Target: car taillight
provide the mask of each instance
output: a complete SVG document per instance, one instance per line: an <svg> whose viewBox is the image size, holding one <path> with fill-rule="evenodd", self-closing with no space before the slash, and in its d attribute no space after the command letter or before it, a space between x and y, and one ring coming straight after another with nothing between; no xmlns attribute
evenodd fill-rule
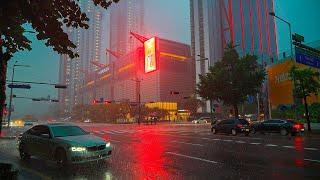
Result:
<svg viewBox="0 0 320 180"><path fill-rule="evenodd" d="M301 127L301 125L299 124L295 124L294 123L293 128L298 129L302 128Z"/></svg>
<svg viewBox="0 0 320 180"><path fill-rule="evenodd" d="M244 126L242 124L238 124L236 125L238 128L242 128Z"/></svg>

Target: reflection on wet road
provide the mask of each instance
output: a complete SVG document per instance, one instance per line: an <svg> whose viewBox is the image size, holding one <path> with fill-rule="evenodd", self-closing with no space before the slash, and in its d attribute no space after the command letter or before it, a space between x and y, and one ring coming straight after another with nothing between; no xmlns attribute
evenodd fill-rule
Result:
<svg viewBox="0 0 320 180"><path fill-rule="evenodd" d="M320 148L319 139L315 138L299 137L282 137L279 135L255 135L251 137L239 136L231 136L220 134L214 135L210 133L210 129L205 125L143 125L139 126L135 125L95 125L91 126L83 126L86 130L106 139L110 139L113 147L113 152L112 157L103 164L94 164L77 166L59 171L54 162L47 162L37 159L33 159L28 163L23 163L19 160L17 151L14 148L14 142L1 140L1 143L8 143L5 146L1 144L1 160L13 161L16 165L22 169L21 179L39 178L40 179L187 179L290 179L315 179L320 176Z"/></svg>

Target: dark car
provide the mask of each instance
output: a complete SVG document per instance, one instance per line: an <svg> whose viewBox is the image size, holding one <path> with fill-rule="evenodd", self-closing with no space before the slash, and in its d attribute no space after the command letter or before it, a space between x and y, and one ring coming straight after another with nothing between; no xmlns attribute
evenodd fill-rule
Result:
<svg viewBox="0 0 320 180"><path fill-rule="evenodd" d="M35 156L50 160L56 161L59 166L64 166L68 164L74 164L90 162L96 162L105 160L111 156L111 148L110 143L101 138L88 133L76 125L60 123L53 124L37 125L30 129L24 133L18 138L18 142L17 146L20 153L21 159L26 160L30 158L30 156Z"/></svg>
<svg viewBox="0 0 320 180"><path fill-rule="evenodd" d="M239 133L244 133L246 136L250 134L249 122L244 119L226 119L216 122L218 123L212 124L211 131L215 134L219 132L230 134L234 135L234 136L238 134Z"/></svg>
<svg viewBox="0 0 320 180"><path fill-rule="evenodd" d="M292 135L296 135L297 133L304 132L304 125L299 123L295 123L295 122L291 120L275 119L271 119L263 122L258 123L251 126L252 133L260 132L264 133L265 132L279 133L284 136L289 134L290 133Z"/></svg>

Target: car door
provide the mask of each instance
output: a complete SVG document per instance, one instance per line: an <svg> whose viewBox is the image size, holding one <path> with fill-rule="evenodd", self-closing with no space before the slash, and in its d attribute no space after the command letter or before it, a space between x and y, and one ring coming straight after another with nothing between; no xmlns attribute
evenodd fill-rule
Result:
<svg viewBox="0 0 320 180"><path fill-rule="evenodd" d="M265 122L261 123L260 130L265 132L269 132L272 131L272 120L266 120L268 121L263 121Z"/></svg>
<svg viewBox="0 0 320 180"><path fill-rule="evenodd" d="M50 133L49 128L46 126L40 126L39 130L38 139L38 145L37 143L38 151L39 155L48 159L51 154L53 144L52 143L52 137Z"/></svg>
<svg viewBox="0 0 320 180"><path fill-rule="evenodd" d="M40 127L38 126L34 126L34 127L30 129L27 131L23 141L24 144L28 150L28 152L32 155L38 156L39 154L39 150L38 146L39 142L38 136L40 132Z"/></svg>
<svg viewBox="0 0 320 180"><path fill-rule="evenodd" d="M226 119L228 120L224 120L223 123L220 128L222 129L220 131L225 133L229 133L231 131L231 127L233 123L233 120L231 119Z"/></svg>
<svg viewBox="0 0 320 180"><path fill-rule="evenodd" d="M275 120L275 122L273 126L273 131L276 132L280 132L280 131L284 126L285 123L287 123L283 120Z"/></svg>
<svg viewBox="0 0 320 180"><path fill-rule="evenodd" d="M216 130L222 132L223 132L223 126L226 120L223 120L219 122L215 125Z"/></svg>

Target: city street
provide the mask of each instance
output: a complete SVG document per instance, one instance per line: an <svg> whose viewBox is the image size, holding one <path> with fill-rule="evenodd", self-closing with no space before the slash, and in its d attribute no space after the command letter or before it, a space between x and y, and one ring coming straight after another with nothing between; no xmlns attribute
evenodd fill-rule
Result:
<svg viewBox="0 0 320 180"><path fill-rule="evenodd" d="M32 158L30 162L26 163L20 161L18 153L15 147L15 140L4 139L0 139L0 152L1 154L0 161L13 163L20 171L20 179L273 179L318 179L320 175L320 136L304 137L293 137L289 136L283 137L278 134L257 134L247 137L243 135L233 136L221 134L214 135L210 131L210 125L180 124L132 125L86 124L79 124L86 130L98 136L111 140L113 148L112 156L102 167L94 164L78 166L67 169L63 172L59 171L54 162L45 162L41 160Z"/></svg>

